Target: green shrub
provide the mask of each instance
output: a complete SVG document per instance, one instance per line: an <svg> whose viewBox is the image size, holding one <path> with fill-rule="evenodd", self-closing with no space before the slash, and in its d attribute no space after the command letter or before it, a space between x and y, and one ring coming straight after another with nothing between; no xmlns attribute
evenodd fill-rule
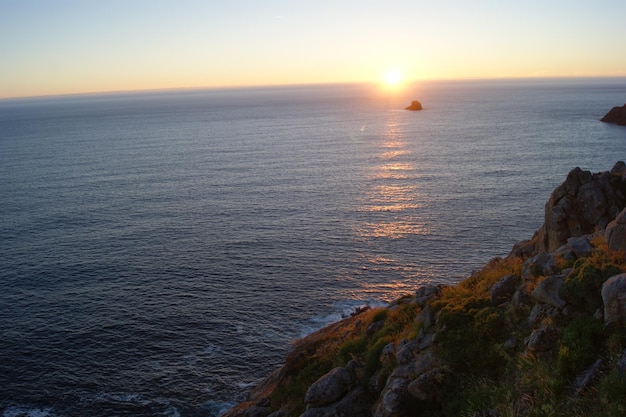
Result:
<svg viewBox="0 0 626 417"><path fill-rule="evenodd" d="M557 360L557 368L560 374L567 379L571 379L589 366L597 359L604 344L604 337L603 324L598 320L590 316L581 316L571 321L564 329Z"/></svg>
<svg viewBox="0 0 626 417"><path fill-rule="evenodd" d="M386 319L388 315L388 311L387 309L383 309L379 311L373 316L372 322L374 322L381 321Z"/></svg>
<svg viewBox="0 0 626 417"><path fill-rule="evenodd" d="M591 313L593 313L602 306L602 301L600 292L603 283L612 276L621 272L621 266L612 262L615 261L599 251L592 256L587 258L580 258L574 264L574 269L566 278L561 289L561 296L570 303Z"/></svg>
<svg viewBox="0 0 626 417"><path fill-rule="evenodd" d="M382 351L386 345L390 342L389 339L384 338L380 339L367 351L365 359L365 367L366 375L370 376L374 374L381 366L380 358Z"/></svg>
<svg viewBox="0 0 626 417"><path fill-rule="evenodd" d="M441 330L438 334L438 344L446 361L458 372L470 373L475 376L485 376L496 377L506 366L506 356L501 348L501 342L506 333L506 325L503 312L499 309L494 307L486 307L481 309L458 310L450 311L442 310L439 322Z"/></svg>
<svg viewBox="0 0 626 417"><path fill-rule="evenodd" d="M348 340L342 344L339 348L339 356L343 362L347 363L350 360L359 357L364 353L367 346L368 341L366 337L362 336L361 337L353 338Z"/></svg>

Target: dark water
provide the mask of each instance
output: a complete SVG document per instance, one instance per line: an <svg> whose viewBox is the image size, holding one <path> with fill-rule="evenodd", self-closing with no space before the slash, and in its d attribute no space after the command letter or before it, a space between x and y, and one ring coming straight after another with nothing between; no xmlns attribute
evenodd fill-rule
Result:
<svg viewBox="0 0 626 417"><path fill-rule="evenodd" d="M0 101L0 410L3 416L215 416L243 397L250 386L282 362L292 340L339 317L362 303L383 303L426 282L455 283L494 256L506 255L515 241L529 238L543 221L543 206L550 193L574 166L595 171L610 169L616 161L626 159L626 129L597 121L613 106L626 102L626 79L423 83L393 97L366 86L330 86L129 94ZM426 109L417 113L400 110L417 97Z"/></svg>

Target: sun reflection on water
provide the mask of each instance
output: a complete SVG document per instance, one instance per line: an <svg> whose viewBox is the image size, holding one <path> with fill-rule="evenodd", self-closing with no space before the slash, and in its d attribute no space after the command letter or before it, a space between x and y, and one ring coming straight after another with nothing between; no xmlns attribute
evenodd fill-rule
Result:
<svg viewBox="0 0 626 417"><path fill-rule="evenodd" d="M364 198L358 211L383 214L387 212L393 213L393 216L377 216L362 223L360 228L357 232L362 238L382 238L397 239L413 235L423 235L428 234L428 226L419 218L418 211L423 205L416 173L417 167L410 159L412 152L407 143L403 128L404 124L398 120L403 116L396 112L390 112L390 118L386 125L379 144L380 152L376 157L383 162L373 167L370 177L374 182L364 194Z"/></svg>
<svg viewBox="0 0 626 417"><path fill-rule="evenodd" d="M433 279L432 270L417 264L406 252L407 246L400 241L404 239L417 239L431 235L430 226L420 215L420 210L428 203L420 191L419 170L413 154L414 150L406 133L403 113L392 111L376 146L378 150L373 159L376 163L371 167L366 181L367 187L362 194L357 211L360 220L355 223L355 235L366 242L381 239L387 239L390 245L388 249L381 250L379 246L374 245L373 253L365 254L359 262L359 269L353 271L352 279L356 279L360 284L358 289L352 296L358 299L383 299L390 301L415 290L417 286L427 283ZM405 252L398 254L397 249Z"/></svg>

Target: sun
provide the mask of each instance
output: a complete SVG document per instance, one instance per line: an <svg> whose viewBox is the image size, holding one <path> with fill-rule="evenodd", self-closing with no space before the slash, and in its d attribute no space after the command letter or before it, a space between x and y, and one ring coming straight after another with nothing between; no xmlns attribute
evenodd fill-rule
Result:
<svg viewBox="0 0 626 417"><path fill-rule="evenodd" d="M396 89L400 87L403 81L403 76L401 72L397 70L389 70L384 77L384 84L387 88L392 89Z"/></svg>

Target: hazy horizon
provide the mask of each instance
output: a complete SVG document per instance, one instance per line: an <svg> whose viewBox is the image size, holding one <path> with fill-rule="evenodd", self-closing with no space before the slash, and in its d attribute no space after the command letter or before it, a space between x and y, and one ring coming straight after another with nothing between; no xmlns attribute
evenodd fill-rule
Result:
<svg viewBox="0 0 626 417"><path fill-rule="evenodd" d="M0 75L0 99L11 98L173 89L228 88L320 84L359 83L385 84L398 89L411 82L427 80L609 77L626 77L626 57L619 52L626 30L621 18L626 14L626 3L617 1L577 2L565 1L510 3L492 0L469 2L453 0L444 4L417 0L317 2L298 3L275 0L264 2L238 0L224 4L211 1L184 0L176 2L163 0L126 2L119 0L85 2L76 0L2 0L0 6L0 55L3 59Z"/></svg>

